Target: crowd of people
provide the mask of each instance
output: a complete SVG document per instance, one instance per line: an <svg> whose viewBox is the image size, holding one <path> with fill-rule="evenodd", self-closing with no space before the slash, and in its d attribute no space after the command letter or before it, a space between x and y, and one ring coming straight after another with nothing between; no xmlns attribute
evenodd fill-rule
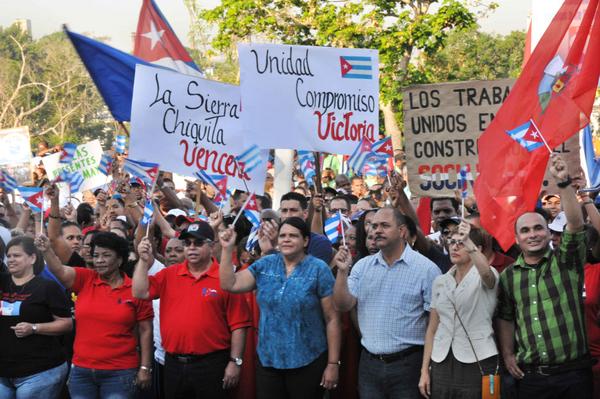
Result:
<svg viewBox="0 0 600 399"><path fill-rule="evenodd" d="M480 224L476 201L449 197L430 199L427 224L404 188L407 184L400 173L393 172L368 187L362 177L345 175L326 165L319 185L311 184L295 172L293 187L279 199L279 209L272 209L272 180L263 195L256 196L261 222L257 231L243 212L250 193L235 190L226 212L212 201L216 192L208 185L192 182L180 193L168 175L161 173L151 194L141 182L116 170L112 185L96 190L76 207L70 202L61 207L58 186L48 181L43 192L50 206L42 216L11 200L10 193L0 193L0 398L242 398L277 399L482 398L600 398L600 213L593 195L579 192L580 185L559 155L553 155L550 167L558 192L543 194L535 211L518 216L514 230L516 244L505 252ZM329 218L338 215L342 221L338 238L332 243L324 230ZM156 202L154 215L147 226L142 221L147 196Z"/></svg>

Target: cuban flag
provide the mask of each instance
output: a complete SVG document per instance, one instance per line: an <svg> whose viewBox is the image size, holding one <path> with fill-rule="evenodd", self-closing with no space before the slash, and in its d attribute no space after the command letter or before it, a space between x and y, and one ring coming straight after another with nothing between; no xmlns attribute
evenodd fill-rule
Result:
<svg viewBox="0 0 600 399"><path fill-rule="evenodd" d="M62 181L68 184L71 193L78 193L85 180L81 171L70 172L64 168L57 177L56 182Z"/></svg>
<svg viewBox="0 0 600 399"><path fill-rule="evenodd" d="M124 135L118 135L116 136L115 145L115 151L120 154L124 154L126 149L126 136Z"/></svg>
<svg viewBox="0 0 600 399"><path fill-rule="evenodd" d="M531 152L545 145L540 131L536 127L532 120L529 121L515 128L515 129L506 131L507 134L520 145L529 152Z"/></svg>
<svg viewBox="0 0 600 399"><path fill-rule="evenodd" d="M301 171L305 179L310 186L314 186L314 180L313 180L316 175L315 164L315 160L314 153L311 151L298 150L298 162Z"/></svg>
<svg viewBox="0 0 600 399"><path fill-rule="evenodd" d="M375 155L372 151L372 144L367 137L363 137L363 139L359 143L348 160L348 167L354 171L357 175L361 174L365 164L369 158Z"/></svg>
<svg viewBox="0 0 600 399"><path fill-rule="evenodd" d="M394 155L393 150L393 148L391 136L389 136L372 144L372 148L371 150L376 153L381 154L388 156L392 156Z"/></svg>
<svg viewBox="0 0 600 399"><path fill-rule="evenodd" d="M154 206L151 199L148 199L145 204L144 210L143 211L143 215L141 220L141 224L145 226L149 224L151 221L154 211Z"/></svg>
<svg viewBox="0 0 600 399"><path fill-rule="evenodd" d="M260 225L258 226L253 225L253 226L247 240L246 244L245 249L250 252L255 248L258 243L259 237L258 238L258 233Z"/></svg>
<svg viewBox="0 0 600 399"><path fill-rule="evenodd" d="M133 54L138 57L151 62L177 71L185 74L203 77L203 75L199 68L194 62L179 40L154 0L143 0L142 6L140 11L135 39Z"/></svg>
<svg viewBox="0 0 600 399"><path fill-rule="evenodd" d="M9 192L11 192L17 189L18 184L15 178L11 176L8 172L0 170L0 187L4 189L4 191Z"/></svg>
<svg viewBox="0 0 600 399"><path fill-rule="evenodd" d="M26 203L34 213L38 213L42 212L44 204L43 193L43 189L38 187L17 187L18 190Z"/></svg>
<svg viewBox="0 0 600 399"><path fill-rule="evenodd" d="M468 187L467 170L467 166L462 166L459 172L459 187L461 191L461 196L463 199L467 198L468 194Z"/></svg>
<svg viewBox="0 0 600 399"><path fill-rule="evenodd" d="M341 77L351 79L373 79L372 57L366 56L340 56Z"/></svg>
<svg viewBox="0 0 600 399"><path fill-rule="evenodd" d="M245 207L243 211L247 219L255 226L260 226L260 212L257 205L256 197L253 192L248 199Z"/></svg>
<svg viewBox="0 0 600 399"><path fill-rule="evenodd" d="M343 222L339 212L338 213L329 218L325 221L324 230L327 237L330 241L333 244L337 242L342 233L343 226Z"/></svg>
<svg viewBox="0 0 600 399"><path fill-rule="evenodd" d="M232 195L231 194L227 187L227 181L228 179L226 175L216 174L209 174L204 170L200 169L199 171L195 173L196 177L215 188L219 196L224 200L228 198L228 195Z"/></svg>
<svg viewBox="0 0 600 399"><path fill-rule="evenodd" d="M99 171L103 174L107 176L112 172L113 161L113 157L107 154L103 154L98 167Z"/></svg>
<svg viewBox="0 0 600 399"><path fill-rule="evenodd" d="M364 167L363 172L365 177L374 176L386 176L387 172L387 156L381 156L377 155L369 158Z"/></svg>
<svg viewBox="0 0 600 399"><path fill-rule="evenodd" d="M151 187L156 179L158 175L159 171L159 164L141 161L131 160L133 159L125 158L123 167L125 172L129 173L131 177L138 178L147 186Z"/></svg>
<svg viewBox="0 0 600 399"><path fill-rule="evenodd" d="M588 186L594 188L600 187L600 159L596 155L594 147L592 132L590 125L587 125L582 131L582 142L583 140L582 150L584 155L586 166L586 175L588 182Z"/></svg>
<svg viewBox="0 0 600 399"><path fill-rule="evenodd" d="M77 148L77 144L69 143L65 143L63 146L60 156L60 158L59 163L64 164L70 164L72 161L76 153Z"/></svg>
<svg viewBox="0 0 600 399"><path fill-rule="evenodd" d="M261 164L262 161L259 147L257 145L253 145L247 149L241 154L236 157L236 161L240 164L240 166L245 173L249 173Z"/></svg>

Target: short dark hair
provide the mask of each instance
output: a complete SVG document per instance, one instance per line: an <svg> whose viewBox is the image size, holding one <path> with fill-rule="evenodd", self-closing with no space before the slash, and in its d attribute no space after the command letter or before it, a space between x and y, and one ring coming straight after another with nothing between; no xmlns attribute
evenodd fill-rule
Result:
<svg viewBox="0 0 600 399"><path fill-rule="evenodd" d="M241 190L235 190L232 196L233 200L238 200L241 196L241 195L246 193L245 191Z"/></svg>
<svg viewBox="0 0 600 399"><path fill-rule="evenodd" d="M34 243L34 239L28 236L19 236L10 240L6 246L5 253L8 253L9 249L14 246L18 246L22 248L24 252L28 255L36 255L36 260L33 265L33 270L35 275L39 274L43 271L45 263L42 253L37 249Z"/></svg>
<svg viewBox="0 0 600 399"><path fill-rule="evenodd" d="M310 229L304 220L298 217L289 217L283 221L279 227L279 232L283 226L287 224L288 224L294 227L299 230L304 238L310 238Z"/></svg>
<svg viewBox="0 0 600 399"><path fill-rule="evenodd" d="M351 204L349 199L348 196L340 195L335 196L337 197L332 198L330 203L335 200L342 200L346 203L348 211L352 210L351 209Z"/></svg>
<svg viewBox="0 0 600 399"><path fill-rule="evenodd" d="M292 191L287 193L282 196L280 202L292 200L297 201L299 202L301 207L304 211L308 209L308 201L306 197L301 194Z"/></svg>
<svg viewBox="0 0 600 399"><path fill-rule="evenodd" d="M117 256L121 258L122 262L119 268L121 268L127 264L129 255L129 242L125 239L112 232L98 232L92 239L90 244L91 246L91 251L92 255L94 254L96 247L99 247L109 249L115 252Z"/></svg>
<svg viewBox="0 0 600 399"><path fill-rule="evenodd" d="M437 198L432 198L430 202L430 212L433 208L434 202L437 201L442 201L446 200L450 201L452 206L455 210L457 213L460 205L457 199L453 197L435 197Z"/></svg>
<svg viewBox="0 0 600 399"><path fill-rule="evenodd" d="M364 179L360 176L356 175L351 178L351 182L355 182L353 181L358 180L364 181Z"/></svg>
<svg viewBox="0 0 600 399"><path fill-rule="evenodd" d="M272 208L272 201L270 195L267 193L264 194L266 195L256 195L256 197L258 201L261 205L261 209L268 209Z"/></svg>
<svg viewBox="0 0 600 399"><path fill-rule="evenodd" d="M125 207L125 203L123 199L120 195L121 194L117 194L115 195L114 195L110 198L107 200L115 200L123 207Z"/></svg>
<svg viewBox="0 0 600 399"><path fill-rule="evenodd" d="M396 208L392 207L383 207L385 208L380 208L379 211L387 209L392 210L394 219L395 219L396 223L398 226L402 225L406 225L410 232L409 222L409 218Z"/></svg>
<svg viewBox="0 0 600 399"><path fill-rule="evenodd" d="M72 226L79 228L81 231L81 228L78 223L76 223L68 220L61 223L61 234L63 234L65 228Z"/></svg>
<svg viewBox="0 0 600 399"><path fill-rule="evenodd" d="M326 187L324 188L323 189L323 195L327 194L331 194L335 196L338 194L336 190L330 187Z"/></svg>
<svg viewBox="0 0 600 399"><path fill-rule="evenodd" d="M76 211L77 215L77 223L81 226L86 226L91 224L94 214L94 208L89 204L84 202L84 203L79 204Z"/></svg>

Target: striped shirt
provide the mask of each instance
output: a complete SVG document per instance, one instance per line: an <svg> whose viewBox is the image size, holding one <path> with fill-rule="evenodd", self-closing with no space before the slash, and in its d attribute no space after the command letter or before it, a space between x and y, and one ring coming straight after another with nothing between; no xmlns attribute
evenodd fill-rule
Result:
<svg viewBox="0 0 600 399"><path fill-rule="evenodd" d="M423 345L430 305L433 281L440 273L440 269L432 262L407 245L401 257L388 267L381 252L361 259L355 264L348 279L349 291L357 300L357 312L359 327L362 334L361 342L364 348L373 354L389 354L401 351L415 345Z"/></svg>
<svg viewBox="0 0 600 399"><path fill-rule="evenodd" d="M582 293L584 277L583 270L586 258L586 237L585 232L572 233L565 230L559 250L553 253L549 250L537 265L526 265L522 255L501 274L498 315L503 320L514 321L515 325L516 354L517 362L528 365L553 365L579 359L588 354L588 350L584 317Z"/></svg>

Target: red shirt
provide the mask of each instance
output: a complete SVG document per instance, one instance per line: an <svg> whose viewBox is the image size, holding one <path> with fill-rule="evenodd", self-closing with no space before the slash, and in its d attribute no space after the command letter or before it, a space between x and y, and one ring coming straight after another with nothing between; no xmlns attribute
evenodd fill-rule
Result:
<svg viewBox="0 0 600 399"><path fill-rule="evenodd" d="M584 285L585 289L584 308L589 345L590 351L593 357L600 358L600 327L598 324L598 315L600 311L600 264L586 264L584 270Z"/></svg>
<svg viewBox="0 0 600 399"><path fill-rule="evenodd" d="M132 296L132 283L129 277L123 275L123 284L119 287L112 289L109 284L101 280L97 272L90 269L75 267L76 276L72 289L77 295L75 305L76 330L74 348L73 364L80 367L108 370L115 370L139 367L139 357L136 349L137 343L137 337L134 330L138 321L148 320L154 318L151 301L137 299Z"/></svg>
<svg viewBox="0 0 600 399"><path fill-rule="evenodd" d="M160 298L160 329L162 340L162 344L166 352L178 354L193 354L200 355L230 348L231 344L231 331L242 328L251 326L251 315L247 304L243 295L229 293L221 290L219 278L219 264L214 260L206 273L196 278L189 272L187 260L182 263L165 268L153 276L149 276L150 285L149 290L150 298L155 299Z"/></svg>

